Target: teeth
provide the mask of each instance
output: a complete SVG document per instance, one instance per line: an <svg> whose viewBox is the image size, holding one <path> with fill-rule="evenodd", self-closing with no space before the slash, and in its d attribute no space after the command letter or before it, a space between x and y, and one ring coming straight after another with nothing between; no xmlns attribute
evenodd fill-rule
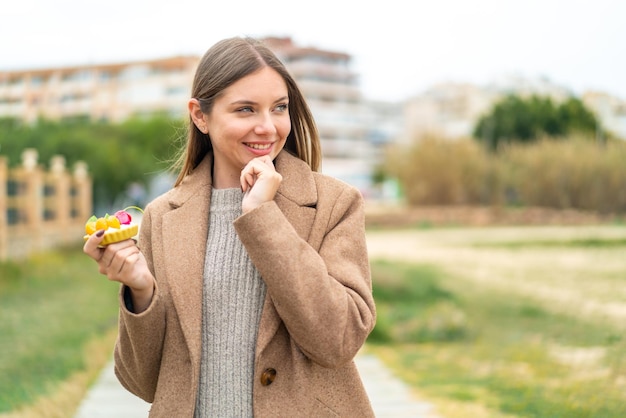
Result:
<svg viewBox="0 0 626 418"><path fill-rule="evenodd" d="M271 145L272 144L245 144L249 147L254 148L252 149L262 150L269 149Z"/></svg>

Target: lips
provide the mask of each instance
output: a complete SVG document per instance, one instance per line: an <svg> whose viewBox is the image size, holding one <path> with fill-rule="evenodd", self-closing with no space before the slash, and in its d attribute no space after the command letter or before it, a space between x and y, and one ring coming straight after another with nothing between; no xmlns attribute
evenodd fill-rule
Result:
<svg viewBox="0 0 626 418"><path fill-rule="evenodd" d="M258 143L245 143L246 146L253 149L258 150L268 150L272 145L272 143L262 143L264 144Z"/></svg>

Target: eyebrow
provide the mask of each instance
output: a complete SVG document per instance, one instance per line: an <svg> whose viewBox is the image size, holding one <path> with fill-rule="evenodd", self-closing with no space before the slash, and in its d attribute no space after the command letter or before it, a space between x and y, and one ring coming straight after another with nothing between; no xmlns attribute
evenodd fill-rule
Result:
<svg viewBox="0 0 626 418"><path fill-rule="evenodd" d="M232 105L239 105L246 104L248 105L257 104L257 102L245 99L241 99L243 100L236 100L236 101L229 103ZM284 96L275 100L274 103L277 103L283 101L288 100L288 96Z"/></svg>

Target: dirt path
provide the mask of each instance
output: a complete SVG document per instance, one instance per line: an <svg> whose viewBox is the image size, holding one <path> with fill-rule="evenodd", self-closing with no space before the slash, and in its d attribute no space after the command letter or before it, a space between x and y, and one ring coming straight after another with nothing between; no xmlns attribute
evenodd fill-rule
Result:
<svg viewBox="0 0 626 418"><path fill-rule="evenodd" d="M545 244L549 242L569 242L586 239L626 240L626 226L566 226L530 227L511 227L459 228L368 232L368 247L371 258L383 258L395 260L408 260L420 263L435 264L472 285L488 286L509 295L517 295L534 298L552 311L623 323L626 319L626 246L600 246L592 248L572 245Z"/></svg>

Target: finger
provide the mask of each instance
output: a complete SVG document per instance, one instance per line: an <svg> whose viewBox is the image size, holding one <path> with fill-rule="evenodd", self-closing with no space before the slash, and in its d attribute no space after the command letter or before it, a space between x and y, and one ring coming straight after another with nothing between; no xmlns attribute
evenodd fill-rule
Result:
<svg viewBox="0 0 626 418"><path fill-rule="evenodd" d="M276 171L272 161L268 156L264 157L257 158L252 165L251 163L251 168L257 178L264 175L276 173Z"/></svg>
<svg viewBox="0 0 626 418"><path fill-rule="evenodd" d="M121 241L110 244L106 247L102 259L111 262L115 255L121 251L128 248L137 248L134 240L130 239L125 240Z"/></svg>
<svg viewBox="0 0 626 418"><path fill-rule="evenodd" d="M253 173L246 173L245 176L245 180L249 187L253 187L256 181L257 175Z"/></svg>
<svg viewBox="0 0 626 418"><path fill-rule="evenodd" d="M273 169L274 169L274 165L272 159L268 156L264 156L259 158L259 160L265 164Z"/></svg>
<svg viewBox="0 0 626 418"><path fill-rule="evenodd" d="M110 280L121 281L124 279L125 273L129 272L128 265L132 267L137 259L139 251L136 246L129 246L121 249L115 252L107 269L107 276Z"/></svg>
<svg viewBox="0 0 626 418"><path fill-rule="evenodd" d="M133 240L128 239L120 242L110 244L103 249L100 249L100 258L97 260L100 267L100 273L107 275L111 271L115 272L116 268L113 264L116 257L121 253L123 258L122 251L128 248L136 248L138 252L138 249Z"/></svg>
<svg viewBox="0 0 626 418"><path fill-rule="evenodd" d="M240 181L242 188L244 192L246 191L254 185L256 177L253 167L248 166L247 165L241 173L240 177Z"/></svg>
<svg viewBox="0 0 626 418"><path fill-rule="evenodd" d="M109 247L114 251L117 251L124 248L131 247L136 247L137 240L130 238L124 240L113 243L108 246Z"/></svg>
<svg viewBox="0 0 626 418"><path fill-rule="evenodd" d="M97 261L102 257L102 248L100 248L100 244L104 238L104 230L100 230L90 236L85 243L83 247L83 252L92 258Z"/></svg>
<svg viewBox="0 0 626 418"><path fill-rule="evenodd" d="M264 156L260 157L257 157L249 161L244 167L241 172L240 178L240 182L242 189L244 192L253 187L259 177L268 172L274 173L275 169L272 160L269 156Z"/></svg>
<svg viewBox="0 0 626 418"><path fill-rule="evenodd" d="M248 182L246 178L246 175L244 171L242 171L240 175L240 185L243 192L245 192L248 190L249 186Z"/></svg>
<svg viewBox="0 0 626 418"><path fill-rule="evenodd" d="M271 165L271 159L270 159L266 157L256 157L248 162L242 171L249 170L257 173L264 170L268 168L268 161Z"/></svg>
<svg viewBox="0 0 626 418"><path fill-rule="evenodd" d="M131 254L124 260L124 264L120 272L126 271L132 271L134 268L140 257L139 251Z"/></svg>

